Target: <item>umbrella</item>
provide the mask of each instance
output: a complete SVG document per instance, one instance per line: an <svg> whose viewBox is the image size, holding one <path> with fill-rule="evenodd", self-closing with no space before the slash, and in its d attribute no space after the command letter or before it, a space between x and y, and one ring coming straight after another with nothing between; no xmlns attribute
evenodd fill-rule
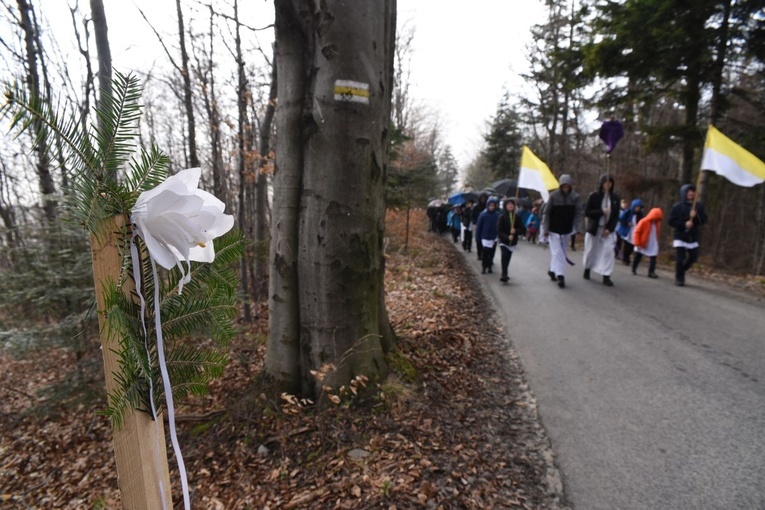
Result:
<svg viewBox="0 0 765 510"><path fill-rule="evenodd" d="M449 204L455 205L459 205L464 203L468 200L473 200L471 201L476 202L478 198L477 194L473 192L458 192L451 195L448 200Z"/></svg>
<svg viewBox="0 0 765 510"><path fill-rule="evenodd" d="M438 199L434 199L436 200L433 200L428 203L428 207L439 207L445 204L446 203L444 200Z"/></svg>
<svg viewBox="0 0 765 510"><path fill-rule="evenodd" d="M521 188L520 193L518 190L517 181L513 179L505 178L507 179L502 179L493 183L492 186L497 193L504 196L515 196L517 192L519 196L524 197L528 196L528 192Z"/></svg>

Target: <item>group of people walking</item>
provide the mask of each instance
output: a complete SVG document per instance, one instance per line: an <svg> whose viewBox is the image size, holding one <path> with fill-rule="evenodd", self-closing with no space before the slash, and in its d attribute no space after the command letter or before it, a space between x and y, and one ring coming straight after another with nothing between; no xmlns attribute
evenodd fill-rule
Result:
<svg viewBox="0 0 765 510"><path fill-rule="evenodd" d="M483 274L492 273L497 245L501 251L501 282L509 281L508 269L514 251L521 236L534 243L538 235L541 241L549 244L550 258L548 277L561 288L566 287L566 267L574 264L567 255L567 248L573 236L584 232L583 279L590 280L593 272L601 275L604 286L613 286L612 276L616 259L630 266L635 276L643 258L649 259L648 277L655 279L660 236L664 214L661 208L653 207L645 214L643 200L635 199L629 204L614 191L615 182L612 175L601 175L598 189L590 193L585 202L574 189L574 182L570 175L562 174L559 180L559 188L551 193L547 202L542 205L540 215L537 208L525 209L517 204L515 199L507 197L501 202L495 197L482 194L476 204L469 200L466 204L453 207L448 216L447 221L455 243L461 238L464 251L472 251L473 238ZM707 219L704 205L696 200L695 187L689 183L681 187L679 201L673 205L669 213L668 224L673 230L673 246L675 250L675 285L685 286L685 274L698 259L700 232Z"/></svg>

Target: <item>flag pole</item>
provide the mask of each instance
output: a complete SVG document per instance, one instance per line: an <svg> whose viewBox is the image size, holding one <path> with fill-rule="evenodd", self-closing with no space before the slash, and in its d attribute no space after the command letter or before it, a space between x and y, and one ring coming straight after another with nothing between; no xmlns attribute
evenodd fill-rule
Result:
<svg viewBox="0 0 765 510"><path fill-rule="evenodd" d="M690 211L695 212L698 199L699 195L699 188L701 184L703 174L704 174L705 170L701 169L699 171L699 175L697 179L696 188L692 205L692 210ZM685 200L685 197L680 197L684 200Z"/></svg>

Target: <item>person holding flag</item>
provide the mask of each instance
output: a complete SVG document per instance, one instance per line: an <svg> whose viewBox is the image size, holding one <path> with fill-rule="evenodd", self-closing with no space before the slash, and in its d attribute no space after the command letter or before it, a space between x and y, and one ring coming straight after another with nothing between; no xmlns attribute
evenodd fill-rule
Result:
<svg viewBox="0 0 765 510"><path fill-rule="evenodd" d="M550 194L543 211L542 222L544 235L548 238L551 256L551 260L548 275L552 281L557 281L559 288L565 288L565 268L567 263L573 265L566 253L566 247L571 236L582 231L581 225L584 213L580 196L573 189L573 180L569 174L562 174L559 180L559 189Z"/></svg>
<svg viewBox="0 0 765 510"><path fill-rule="evenodd" d="M696 187L691 184L684 184L680 190L681 200L673 205L669 215L669 224L673 229L673 246L676 252L675 263L675 286L685 286L685 274L698 259L699 243L701 231L701 226L708 222L704 204L696 200Z"/></svg>
<svg viewBox="0 0 765 510"><path fill-rule="evenodd" d="M737 186L750 187L765 182L765 163L716 129L711 123L708 128L699 176L699 183L702 182L703 171L708 170L722 176ZM707 220L706 212L703 204L698 201L697 187L686 183L681 189L681 200L670 210L669 223L674 229L674 238L673 245L676 250L676 274L675 285L685 286L685 273L698 258L700 230Z"/></svg>

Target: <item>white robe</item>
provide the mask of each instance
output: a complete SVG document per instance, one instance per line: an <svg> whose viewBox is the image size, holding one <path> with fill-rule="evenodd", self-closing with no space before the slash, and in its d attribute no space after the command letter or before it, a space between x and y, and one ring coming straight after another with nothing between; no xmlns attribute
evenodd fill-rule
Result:
<svg viewBox="0 0 765 510"><path fill-rule="evenodd" d="M600 219L597 231L595 235L588 233L585 234L584 252L583 261L585 269L591 270L605 276L610 276L613 271L615 259L615 253L616 233L610 232L607 236L603 236L606 220L609 214L604 214ZM608 195L604 195L604 208L610 206L610 199L607 203Z"/></svg>
<svg viewBox="0 0 765 510"><path fill-rule="evenodd" d="M549 246L551 255L550 270L557 276L565 276L565 269L568 264L567 260L566 249L570 241L570 234L563 235L555 233L549 233Z"/></svg>
<svg viewBox="0 0 765 510"><path fill-rule="evenodd" d="M648 242L645 248L637 247L635 249L636 251L645 255L649 257L657 256L659 252L659 246L658 239L656 233L656 226L653 222L650 227L649 236Z"/></svg>

